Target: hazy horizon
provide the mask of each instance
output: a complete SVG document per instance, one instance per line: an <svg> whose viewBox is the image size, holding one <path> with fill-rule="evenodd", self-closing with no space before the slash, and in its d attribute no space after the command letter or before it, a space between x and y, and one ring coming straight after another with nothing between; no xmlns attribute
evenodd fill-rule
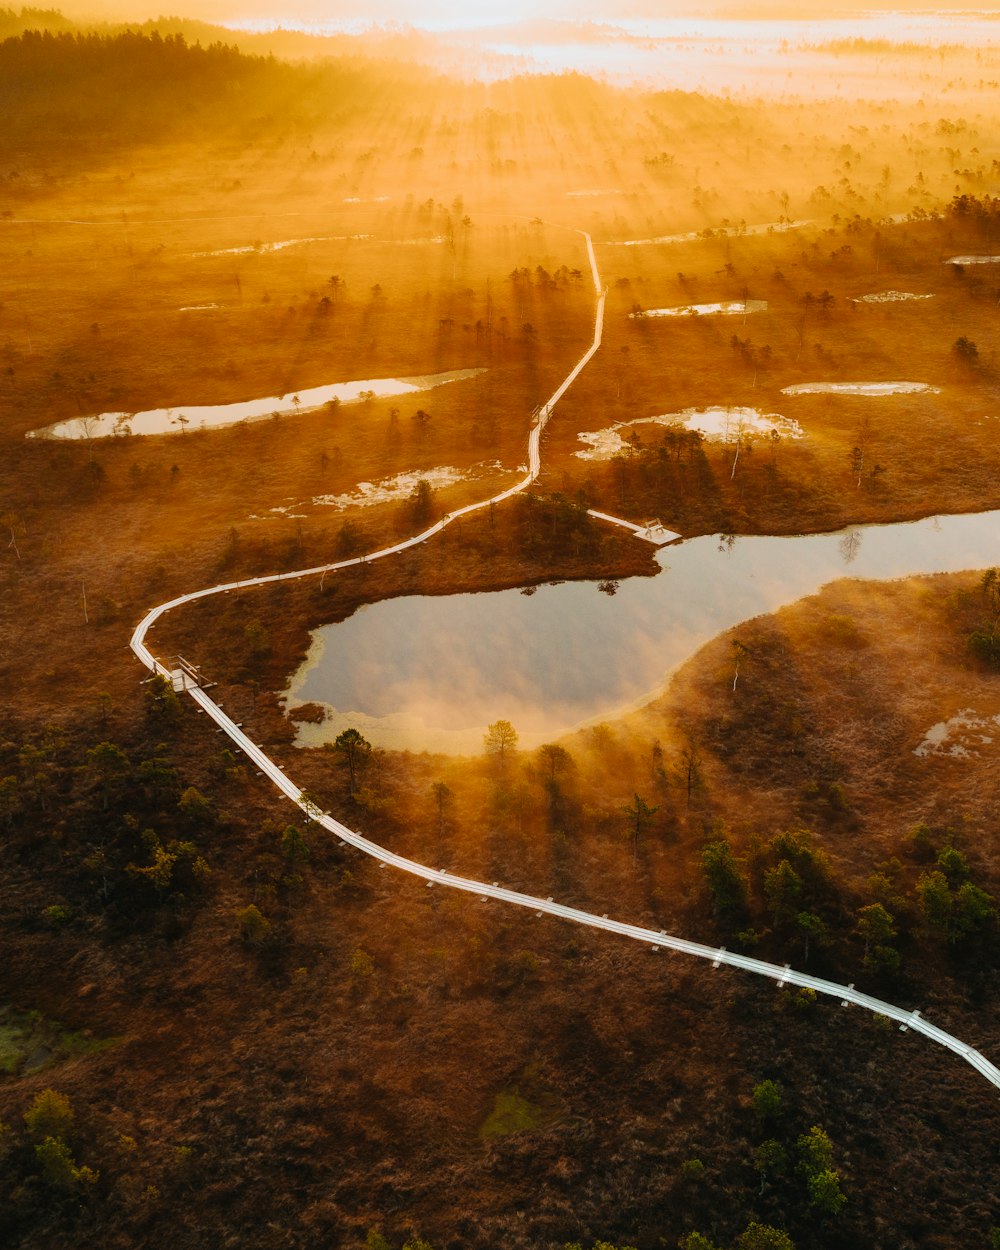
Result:
<svg viewBox="0 0 1000 1250"><path fill-rule="evenodd" d="M100 10L71 4L63 11L73 21L161 22L182 30L185 23L208 22L232 33L223 38L244 50L296 61L354 53L422 65L461 80L491 82L518 74L577 72L621 86L774 97L823 98L847 90L858 99L917 98L929 89L922 76L889 74L874 56L848 67L841 56L859 38L877 52L881 45L946 47L953 56L963 50L992 48L1000 34L994 11L975 6L943 11L918 2L899 9L863 9L835 0L806 15L780 1L752 7L737 3L699 11L687 0L664 7L637 0L610 14L608 0L558 0L539 13L528 0L478 7L472 15L455 0L429 0L425 3L385 0L372 9L350 0L330 5L304 0L276 15L273 0L205 0L168 18L126 0L112 0ZM809 73L796 72L788 57L795 48L810 53Z"/></svg>
<svg viewBox="0 0 1000 1250"><path fill-rule="evenodd" d="M868 5L850 0L826 0L805 12L792 0L763 0L755 5L735 0L702 6L694 0L627 0L615 5L606 0L555 0L542 8L530 0L505 0L477 5L472 13L463 0L381 0L375 5L356 0L297 0L293 4L276 6L273 0L197 0L196 4L166 9L154 0L147 4L133 0L109 0L101 5L85 1L56 7L76 20L147 20L170 16L231 24L268 22L285 28L393 24L436 30L479 29L525 22L570 21L622 22L685 19L708 21L811 21L834 17L869 17L888 13L955 14L971 13L984 15L998 12L989 0L974 0L960 5L942 6L931 0L910 0L899 6Z"/></svg>

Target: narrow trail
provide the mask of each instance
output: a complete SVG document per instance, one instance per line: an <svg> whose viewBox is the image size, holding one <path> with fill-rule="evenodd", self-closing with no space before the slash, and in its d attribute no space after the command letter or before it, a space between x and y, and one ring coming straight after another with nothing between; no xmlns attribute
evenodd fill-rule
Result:
<svg viewBox="0 0 1000 1250"><path fill-rule="evenodd" d="M902 1008L842 985L771 963L588 912L506 888L497 883L487 884L414 862L375 843L319 809L258 745L254 743L201 687L185 684L186 691L273 784L311 819L342 841L378 861L381 867L390 866L426 881L428 887L441 886L510 904L645 943L654 951L671 951L707 960L716 968L723 965L767 977L778 984L799 986L896 1021L902 1031L911 1029L959 1055L996 1088L1000 1089L1000 1070L973 1047L925 1020L919 1011ZM224 583L183 595L151 609L134 629L130 644L137 657L153 673L173 680L172 670L155 658L145 642L148 631L167 612L198 600L234 590L323 574L385 558L427 541L457 519L517 495L533 484L541 470L540 439L553 410L602 345L606 292L602 287L591 235L577 229L585 241L596 297L594 332L590 346L551 397L537 412L529 435L527 475L514 486L490 498L452 511L432 526L406 540L359 557L306 569Z"/></svg>

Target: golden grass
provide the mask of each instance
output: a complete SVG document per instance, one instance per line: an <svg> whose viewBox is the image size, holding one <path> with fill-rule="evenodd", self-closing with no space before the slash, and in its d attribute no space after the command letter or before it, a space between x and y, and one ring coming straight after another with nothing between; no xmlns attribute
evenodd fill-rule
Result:
<svg viewBox="0 0 1000 1250"><path fill-rule="evenodd" d="M522 341L506 275L515 264L583 267L579 239L513 219L537 213L618 238L777 216L787 186L793 215L805 215L814 183L837 185L847 125L872 125L849 160L867 212L908 206L905 186L919 164L945 198L955 182L949 144L914 112L833 105L821 115L784 105L735 129L730 105L673 97L645 100L550 83L489 93L448 90L362 162L373 136L291 135L204 151L132 151L74 181L5 192L23 217L129 216L108 235L0 223L0 267L13 276L0 318L0 487L21 554L2 553L0 682L23 727L50 717L70 724L81 757L92 740L146 741L129 630L151 604L232 575L270 572L331 559L345 518L372 548L408 530L399 506L257 524L247 515L393 472L491 458L521 464L529 414L591 339L589 295L534 301L535 346ZM407 882L317 838L302 887L276 900L268 885L289 811L253 774L219 779L222 742L189 713L174 744L182 772L230 812L210 849L213 889L181 938L117 944L98 926L37 938L37 917L58 870L34 877L36 848L17 865L6 978L60 1012L83 950L99 988L65 1018L136 1036L126 1049L60 1075L91 1123L140 1137L144 1170L167 1194L156 1211L190 1212L190 1182L176 1171L178 1143L204 1153L210 1179L194 1209L250 1225L288 1204L283 1150L318 1159L358 1141L356 1168L294 1184L313 1241L385 1220L358 1177L396 1157L388 1182L411 1194L404 1216L439 1242L455 1235L458 1206L486 1227L497 1207L544 1206L548 1222L490 1228L493 1241L631 1238L633 1210L585 1160L608 1158L605 1125L621 1125L636 1190L651 1194L643 1221L677 1239L688 1225L661 1223L667 1209L713 1227L718 1190L676 1192L670 1176L705 1141L733 1177L746 1172L746 1146L733 1107L778 1060L807 1117L832 1115L834 1135L864 1121L853 1102L830 1111L830 1093L870 1098L900 1161L895 1171L856 1154L889 1219L926 1197L920 1163L941 1183L940 1155L914 1130L961 1105L968 1158L950 1164L965 1196L990 1128L976 1121L980 1083L946 1055L874 1033L833 1007L820 1028L730 973L710 984L684 964ZM488 762L416 755L381 756L352 804L335 757L287 748L291 730L265 689L253 709L247 678L278 690L304 650L308 628L385 595L653 571L648 547L609 533L596 559L527 563L516 554L509 511L498 509L401 558L336 578L234 595L172 615L152 637L161 655L181 649L223 680L220 696L306 787L367 833L423 860L631 919L711 938L697 862L705 832L724 820L740 843L799 822L813 827L851 891L916 819L958 828L995 888L994 759L918 761L910 751L930 724L965 704L996 709L994 684L967 666L948 602L961 577L879 587L842 585L736 632L753 653L732 699L726 636L695 657L660 700L636 716L564 740L573 762L553 796L541 758L525 752L502 778ZM761 451L730 481L724 452L684 499L683 527L800 528L993 504L996 459L986 414L995 347L989 274L956 280L936 262L975 243L936 226L883 228L878 280L889 287L932 282L938 301L848 312L845 297L872 289L872 235L863 234L851 261L828 259L849 237L819 232L599 255L611 290L605 348L552 418L543 446L547 488L589 487L613 512L644 501L573 457L577 434L630 414L733 401L775 408L786 381L927 369L942 397L889 401L902 424L872 416L872 453L888 468L875 487L855 488L845 464L867 404L793 400L810 440L780 447L772 490ZM23 431L94 407L237 399L349 376L378 376L474 365L491 368L481 380L401 403L397 436L384 402L209 434L92 446L25 442ZM539 1056L545 1086L580 1120L510 1178L482 1151L477 1132L494 1101ZM190 252L317 233L417 234L419 203L461 194L474 223L467 253L356 242L194 261ZM732 297L748 282L772 307L763 323L629 323L630 305ZM232 913L254 897L271 913L283 945L266 960L240 946ZM512 331L491 349L460 328L485 312L486 280ZM961 987L935 980L953 1018L991 1032L993 1009L965 1007ZM772 346L774 361L756 380L728 344L732 332ZM638 792L659 809L633 851L622 809ZM947 349L960 332L979 342L981 371L954 376ZM799 341L800 295L827 288L838 298L828 321L812 317ZM602 203L566 200L565 189L619 180L630 194ZM244 626L256 617L269 626L272 654L246 665ZM76 875L55 816L39 853ZM345 300L321 320L316 308L332 272L347 278ZM687 799L683 749L694 746L705 783ZM663 183L642 161L670 147L678 167ZM343 197L385 194L387 185L405 205L344 207ZM157 1196L123 1203L141 1238ZM441 493L440 508L486 494L486 480ZM96 1163L124 1193L133 1180L107 1150ZM896 190L874 196L881 163L893 160ZM823 798L835 780L850 800L847 819ZM181 303L225 302L219 314L177 314ZM613 364L627 345L630 364L619 401ZM28 1099L5 1093L4 1116L13 1123ZM365 298L376 281L388 295L377 318ZM995 121L960 142L990 148ZM421 439L411 419L416 405L434 418ZM441 816L431 785L441 780L452 794ZM250 1202L226 1189L235 1166ZM185 218L153 229L135 217ZM950 1236L954 1211L933 1216Z"/></svg>
<svg viewBox="0 0 1000 1250"><path fill-rule="evenodd" d="M911 111L844 102L807 126L797 104L775 105L764 119L751 107L676 95L638 97L579 81L525 80L485 89L429 84L405 116L386 98L364 132L334 122L281 135L277 122L205 145L119 146L46 180L22 153L25 175L4 185L8 218L0 223L0 261L9 280L0 322L0 410L6 447L2 506L14 516L22 560L5 552L3 630L19 644L3 670L20 694L54 710L68 681L72 700L99 686L125 690L135 673L119 649L133 620L154 600L213 581L227 561L247 574L331 557L345 519L375 546L406 526L398 506L345 515L311 508L302 522L269 511L405 471L497 460L508 469L523 463L529 411L549 394L590 339L592 308L581 238L537 219L593 230L609 295L604 349L560 405L545 437L543 489L589 490L595 503L642 518L650 501L600 468L575 460L576 434L629 416L713 403L752 403L800 417L810 439L778 449L776 483L762 490L766 457L757 451L730 482L728 453L708 451L712 482L658 512L685 533L730 528L785 531L995 504L991 427L985 420L994 350L988 272L956 280L938 260L981 245L963 228L933 223L879 229L878 283L937 291L934 302L849 311L846 297L874 288L875 233L822 230L631 249L602 247L600 241L811 214L879 213L952 192L955 137ZM220 432L88 446L22 442L26 430L91 411L244 399L350 377L399 375L478 365L489 373L414 400L349 407ZM940 398L888 400L901 426L860 402L776 398L781 385L815 376L912 375L916 341L922 374L945 387ZM630 306L739 296L769 300L764 318L689 325L627 321ZM582 269L580 288L514 291L508 273L534 267ZM887 472L858 491L847 459L870 410L870 454ZM979 342L981 367L967 377L953 372L948 347L961 332ZM733 332L773 349L771 363L754 374L728 344ZM441 508L479 498L491 488L487 478L441 491ZM208 256L194 254L302 238L321 240L276 251ZM828 321L799 301L826 288L837 297ZM979 117L961 142L987 144L993 123ZM625 194L571 199L566 192L600 185ZM876 120L890 129L855 133L847 155L843 133ZM411 416L418 406L433 416L421 437ZM83 579L98 619L83 624ZM180 307L209 303L219 310L181 313ZM336 273L345 284L337 298L327 280ZM64 218L112 225L58 225ZM493 335L474 329L489 316Z"/></svg>

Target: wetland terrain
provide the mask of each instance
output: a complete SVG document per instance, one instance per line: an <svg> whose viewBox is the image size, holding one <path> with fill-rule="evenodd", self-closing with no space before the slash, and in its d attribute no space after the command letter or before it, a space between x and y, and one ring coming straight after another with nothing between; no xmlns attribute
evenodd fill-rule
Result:
<svg viewBox="0 0 1000 1250"><path fill-rule="evenodd" d="M920 1012L997 1063L1000 1053L997 766L1000 749L1000 389L998 385L999 49L989 40L860 38L774 51L810 87L632 82L568 72L454 73L454 42L385 32L304 45L292 32L246 36L192 22L86 28L58 15L0 13L0 558L0 1241L13 1247L342 1247L346 1250L842 1249L862 1245L934 1250L999 1243L997 1089L953 1054L862 1010L385 871L290 805L182 691L147 677L128 640L150 608L204 588L339 564L345 567L199 599L162 616L145 640L164 665L197 664L218 702L324 812L414 861L814 973ZM525 488L384 559L361 560L524 483L535 429L541 468ZM600 346L551 411L542 410L594 341L597 301ZM604 516L681 535L659 547Z"/></svg>

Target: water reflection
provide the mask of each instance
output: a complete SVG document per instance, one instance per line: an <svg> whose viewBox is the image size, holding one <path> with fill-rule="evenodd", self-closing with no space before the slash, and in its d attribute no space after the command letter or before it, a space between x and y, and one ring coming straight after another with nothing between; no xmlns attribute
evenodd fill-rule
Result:
<svg viewBox="0 0 1000 1250"><path fill-rule="evenodd" d="M403 749L478 753L486 724L503 717L516 725L524 747L540 744L589 721L605 719L653 697L671 671L720 631L808 594L851 569L851 577L880 579L984 567L1000 562L1000 511L892 525L859 527L833 534L787 537L708 535L657 552L662 571L657 576L619 581L612 597L605 583L575 582L538 586L530 595L518 590L437 597L410 596L363 607L345 622L316 631L310 655L288 690L290 703L317 701L334 709L324 724L300 726L299 743L321 743L352 724L378 745Z"/></svg>
<svg viewBox="0 0 1000 1250"><path fill-rule="evenodd" d="M28 438L86 439L185 432L189 429L215 429L238 423L303 412L332 403L346 403L415 393L476 376L487 371L483 368L409 377L357 380L304 389L285 395L219 405L193 405L143 411L135 413L111 412L66 420L28 433Z"/></svg>
<svg viewBox="0 0 1000 1250"><path fill-rule="evenodd" d="M880 397L908 394L939 394L941 389L925 383L905 381L867 382L866 383L824 382L798 384L782 388L782 394L791 396L813 394L823 394Z"/></svg>
<svg viewBox="0 0 1000 1250"><path fill-rule="evenodd" d="M654 309L644 309L629 314L629 319L636 319L680 317L685 318L709 315L746 315L752 313L766 311L768 306L767 301L759 300L739 300L710 303L681 305L671 307Z"/></svg>
<svg viewBox="0 0 1000 1250"><path fill-rule="evenodd" d="M860 550L862 539L861 531L856 527L849 527L844 533L839 544L839 548L844 564L849 565L853 563L857 557Z"/></svg>

